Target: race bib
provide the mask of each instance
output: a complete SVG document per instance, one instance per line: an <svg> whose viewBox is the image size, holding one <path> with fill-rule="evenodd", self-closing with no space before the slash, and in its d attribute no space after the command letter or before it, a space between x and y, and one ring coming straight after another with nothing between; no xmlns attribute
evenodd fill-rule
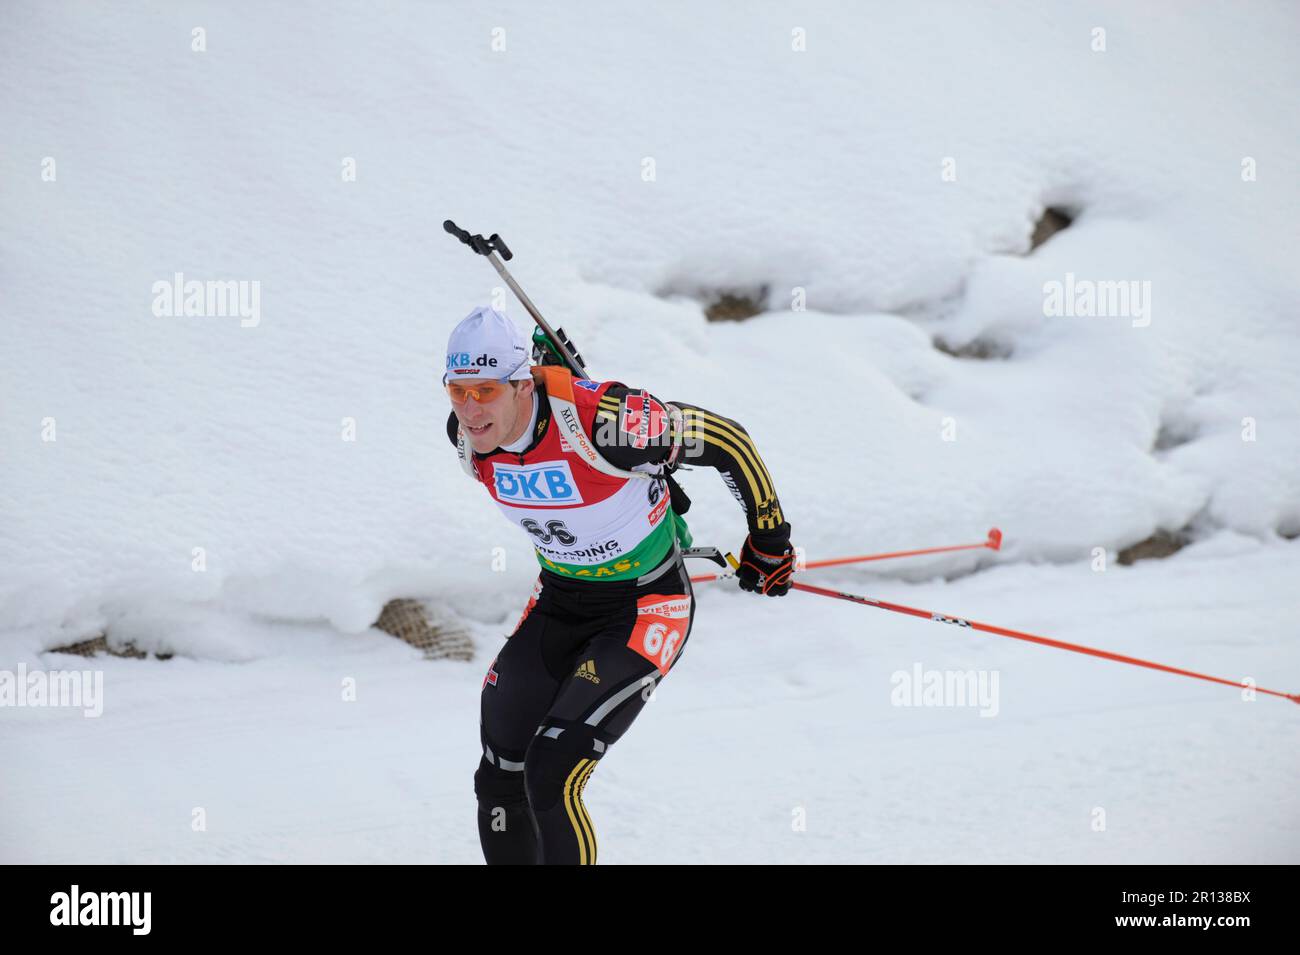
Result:
<svg viewBox="0 0 1300 955"><path fill-rule="evenodd" d="M659 595L651 594L637 599L637 620L627 645L654 665L662 675L666 675L676 654L686 637L690 622L691 595Z"/></svg>

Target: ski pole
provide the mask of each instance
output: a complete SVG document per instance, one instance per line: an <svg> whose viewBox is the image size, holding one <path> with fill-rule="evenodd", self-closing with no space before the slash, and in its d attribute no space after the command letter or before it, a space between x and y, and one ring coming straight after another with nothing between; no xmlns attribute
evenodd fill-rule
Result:
<svg viewBox="0 0 1300 955"><path fill-rule="evenodd" d="M879 560L965 550L986 548L999 551L1002 538L1002 532L996 527L989 530L987 538L982 542L975 544L956 545L887 553L839 558L831 558L804 563L804 569L810 569Z"/></svg>
<svg viewBox="0 0 1300 955"><path fill-rule="evenodd" d="M1285 698L1300 705L1300 694L1292 694L1259 687L1252 687L1247 684L1094 648L986 624L884 601L794 582L791 587L805 592L849 601L970 629L1040 644L1120 662L1236 687Z"/></svg>
<svg viewBox="0 0 1300 955"><path fill-rule="evenodd" d="M818 560L807 562L798 569L805 570L854 563L973 549L986 548L999 551L1003 533L997 528L991 528L985 541L975 544L954 545L914 550ZM699 574L691 578L691 582L709 582L731 576L727 573Z"/></svg>
<svg viewBox="0 0 1300 955"><path fill-rule="evenodd" d="M451 219L443 222L444 230L458 239L476 253L486 257L548 338L568 367L579 378L588 378L587 373L575 354L549 324L506 268L501 259L508 261L514 256L499 235L495 233L486 239L480 234L471 235L467 230L460 229Z"/></svg>

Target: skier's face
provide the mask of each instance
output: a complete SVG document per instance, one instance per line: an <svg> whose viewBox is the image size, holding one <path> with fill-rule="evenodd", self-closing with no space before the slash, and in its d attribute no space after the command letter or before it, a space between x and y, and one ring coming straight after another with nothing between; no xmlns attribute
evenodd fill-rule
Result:
<svg viewBox="0 0 1300 955"><path fill-rule="evenodd" d="M502 445L511 443L520 437L520 433L530 419L534 384L530 378L518 382L507 383L490 399L480 400L472 394L464 396L461 401L452 395L452 407L474 450L480 453L487 453ZM472 389L475 384L486 383L492 379L469 379L462 382Z"/></svg>

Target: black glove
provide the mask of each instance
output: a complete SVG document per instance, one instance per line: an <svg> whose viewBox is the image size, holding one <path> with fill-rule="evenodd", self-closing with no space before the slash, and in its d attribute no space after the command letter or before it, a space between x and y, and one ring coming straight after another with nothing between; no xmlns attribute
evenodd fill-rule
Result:
<svg viewBox="0 0 1300 955"><path fill-rule="evenodd" d="M741 588L747 591L760 592L769 596L783 596L790 590L794 559L794 553L790 541L790 525L785 521L777 530L750 534L743 545L739 568L736 573Z"/></svg>

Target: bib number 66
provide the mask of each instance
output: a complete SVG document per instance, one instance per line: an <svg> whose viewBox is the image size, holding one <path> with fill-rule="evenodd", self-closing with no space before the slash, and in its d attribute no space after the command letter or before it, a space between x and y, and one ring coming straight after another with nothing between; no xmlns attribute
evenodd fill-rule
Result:
<svg viewBox="0 0 1300 955"><path fill-rule="evenodd" d="M628 641L628 647L646 659L665 675L685 638L689 623L690 597L685 595L675 596L649 595L638 600L637 621Z"/></svg>
<svg viewBox="0 0 1300 955"><path fill-rule="evenodd" d="M670 629L667 625L657 622L649 625L646 629L643 641L644 655L653 662L657 660L657 664L662 671L666 671L681 637L681 631L675 628Z"/></svg>

